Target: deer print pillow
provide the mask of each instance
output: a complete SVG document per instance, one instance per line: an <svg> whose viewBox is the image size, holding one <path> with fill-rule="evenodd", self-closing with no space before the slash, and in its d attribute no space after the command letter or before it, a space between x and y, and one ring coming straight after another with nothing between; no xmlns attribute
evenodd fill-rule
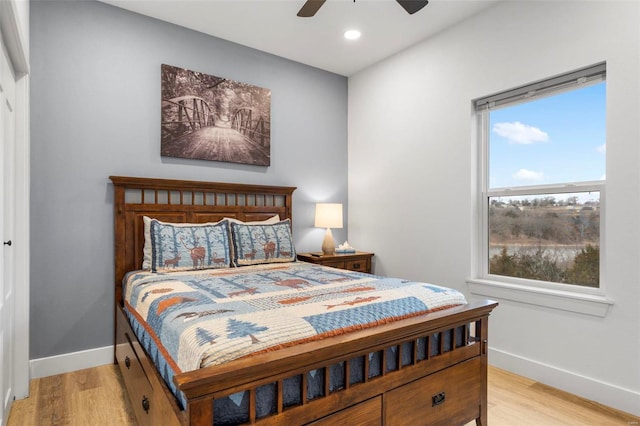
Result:
<svg viewBox="0 0 640 426"><path fill-rule="evenodd" d="M224 268L230 268L231 258L228 221L224 220L216 223L197 224L193 223L169 223L149 218L144 216L145 230L145 241L143 269L149 269L153 272L169 272L173 271Z"/></svg>
<svg viewBox="0 0 640 426"><path fill-rule="evenodd" d="M233 248L233 262L236 266L295 261L296 255L291 233L291 224L289 219L274 224L252 225L240 223L230 223Z"/></svg>

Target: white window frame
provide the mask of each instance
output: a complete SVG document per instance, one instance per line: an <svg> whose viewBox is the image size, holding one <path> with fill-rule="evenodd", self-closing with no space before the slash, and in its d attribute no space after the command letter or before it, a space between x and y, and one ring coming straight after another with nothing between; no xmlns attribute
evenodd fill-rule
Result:
<svg viewBox="0 0 640 426"><path fill-rule="evenodd" d="M471 293L480 296L507 300L596 316L604 317L613 301L605 295L605 248L606 182L602 181L573 182L557 184L500 188L489 188L489 113L492 107L506 105L513 105L549 95L553 95L606 80L606 65L602 63L481 99L474 101L477 130L478 152L476 236L472 252L476 253L472 263L472 278L467 281ZM492 197L527 195L538 195L585 192L600 192L600 278L599 288L503 276L489 273L489 201Z"/></svg>

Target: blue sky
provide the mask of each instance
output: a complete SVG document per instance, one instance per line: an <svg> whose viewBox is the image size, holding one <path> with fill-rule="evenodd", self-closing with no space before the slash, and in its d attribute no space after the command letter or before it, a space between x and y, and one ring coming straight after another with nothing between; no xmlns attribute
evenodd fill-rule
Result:
<svg viewBox="0 0 640 426"><path fill-rule="evenodd" d="M489 155L490 167L490 188L514 186L541 185L569 182L601 180L605 178L606 126L606 82L601 82L590 86L516 105L490 111L490 150Z"/></svg>

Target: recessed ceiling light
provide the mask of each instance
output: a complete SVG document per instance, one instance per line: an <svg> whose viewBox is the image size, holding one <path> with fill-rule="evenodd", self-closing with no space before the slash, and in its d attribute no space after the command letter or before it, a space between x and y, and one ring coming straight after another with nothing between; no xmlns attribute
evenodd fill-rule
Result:
<svg viewBox="0 0 640 426"><path fill-rule="evenodd" d="M360 38L361 34L360 31L356 30L349 30L344 33L344 37L349 40L355 40L359 38Z"/></svg>

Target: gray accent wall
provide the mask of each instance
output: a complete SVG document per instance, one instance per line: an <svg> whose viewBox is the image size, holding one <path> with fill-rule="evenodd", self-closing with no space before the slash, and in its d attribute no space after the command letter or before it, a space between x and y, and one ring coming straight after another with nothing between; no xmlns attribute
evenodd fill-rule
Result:
<svg viewBox="0 0 640 426"><path fill-rule="evenodd" d="M113 344L113 217L112 190L108 175L118 175L298 186L293 204L294 234L298 251L319 250L324 231L313 227L314 202L342 202L347 208L347 78L97 2L41 1L31 3L31 304L30 359L35 359L107 346ZM271 167L263 167L217 162L160 157L160 64L173 65L267 88L272 92L271 139ZM336 241L343 242L348 232L346 228L333 231Z"/></svg>

